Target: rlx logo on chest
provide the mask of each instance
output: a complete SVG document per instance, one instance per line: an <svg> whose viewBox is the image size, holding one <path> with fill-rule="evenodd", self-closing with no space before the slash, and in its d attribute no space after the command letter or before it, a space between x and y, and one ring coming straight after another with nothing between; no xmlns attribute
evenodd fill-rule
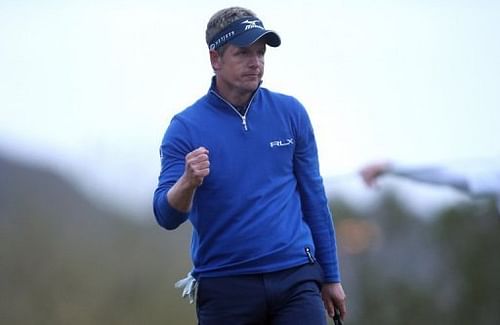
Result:
<svg viewBox="0 0 500 325"><path fill-rule="evenodd" d="M269 143L271 148L278 147L280 147L292 145L294 144L294 139L292 138L287 138L289 139L282 140L278 140L272 141Z"/></svg>

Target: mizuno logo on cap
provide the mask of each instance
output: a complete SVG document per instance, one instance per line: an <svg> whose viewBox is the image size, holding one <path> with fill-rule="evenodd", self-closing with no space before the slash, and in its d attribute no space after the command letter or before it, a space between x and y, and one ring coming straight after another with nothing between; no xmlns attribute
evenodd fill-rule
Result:
<svg viewBox="0 0 500 325"><path fill-rule="evenodd" d="M257 23L260 23L260 20L248 20L248 19L246 20L241 22L241 24L246 24L245 29L245 31L250 29L257 28L263 29L265 28L260 25L257 25Z"/></svg>

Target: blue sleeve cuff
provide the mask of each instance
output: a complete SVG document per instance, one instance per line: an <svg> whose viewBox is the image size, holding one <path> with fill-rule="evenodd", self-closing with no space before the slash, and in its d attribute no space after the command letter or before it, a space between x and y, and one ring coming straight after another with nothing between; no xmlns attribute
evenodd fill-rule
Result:
<svg viewBox="0 0 500 325"><path fill-rule="evenodd" d="M164 192L156 196L154 204L154 212L157 222L163 227L169 230L177 229L177 227L188 219L189 213L181 212L176 209L170 205L166 197L166 193Z"/></svg>
<svg viewBox="0 0 500 325"><path fill-rule="evenodd" d="M340 283L341 281L340 277L327 277L325 276L324 282L327 283Z"/></svg>

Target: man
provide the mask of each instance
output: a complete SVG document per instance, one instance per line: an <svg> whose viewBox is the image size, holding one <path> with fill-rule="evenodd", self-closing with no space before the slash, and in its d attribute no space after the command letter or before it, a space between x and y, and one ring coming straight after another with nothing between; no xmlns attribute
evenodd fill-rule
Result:
<svg viewBox="0 0 500 325"><path fill-rule="evenodd" d="M167 229L175 229L189 218L193 226L192 249L193 268L192 275L196 280L193 292L197 288L197 314L200 324L326 324L325 308L332 317L338 308L342 318L346 315L345 296L340 280L334 228L319 170L317 150L312 127L304 107L292 97L272 92L261 87L266 46L277 47L282 43L277 33L266 29L253 12L244 8L232 7L215 12L207 24L206 37L210 58L215 75L208 93L182 112L174 116L166 132L160 149L162 166L158 185L154 197L154 213L159 224Z"/></svg>
<svg viewBox="0 0 500 325"><path fill-rule="evenodd" d="M376 162L367 165L360 170L360 175L367 186L372 187L378 178L384 175L393 175L403 177L417 181L431 184L449 186L461 191L473 197L480 198L490 198L496 200L499 217L500 215L500 159L496 159L482 160L479 166L472 166L468 168L463 167L439 166L411 166L387 162Z"/></svg>

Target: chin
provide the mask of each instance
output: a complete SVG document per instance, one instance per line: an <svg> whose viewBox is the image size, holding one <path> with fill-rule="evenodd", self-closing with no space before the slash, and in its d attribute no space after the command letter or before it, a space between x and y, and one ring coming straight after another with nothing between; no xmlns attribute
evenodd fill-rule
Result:
<svg viewBox="0 0 500 325"><path fill-rule="evenodd" d="M255 87L256 87L260 84L261 80L261 78L256 76L257 77L251 77L246 79L245 84L250 85L250 84Z"/></svg>
<svg viewBox="0 0 500 325"><path fill-rule="evenodd" d="M258 87L260 83L261 82L258 81L254 82L245 84L244 88L249 92L251 92L255 91Z"/></svg>

